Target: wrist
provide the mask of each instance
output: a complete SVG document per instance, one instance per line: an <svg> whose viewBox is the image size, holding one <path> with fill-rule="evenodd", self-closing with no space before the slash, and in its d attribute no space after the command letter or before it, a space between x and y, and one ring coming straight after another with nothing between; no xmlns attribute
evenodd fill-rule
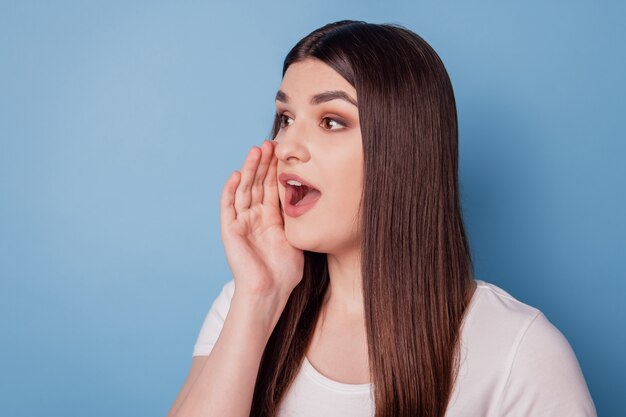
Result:
<svg viewBox="0 0 626 417"><path fill-rule="evenodd" d="M268 340L282 313L288 299L278 294L260 295L237 292L236 289L231 302L230 308L237 317L239 317L246 327L254 332L259 336Z"/></svg>

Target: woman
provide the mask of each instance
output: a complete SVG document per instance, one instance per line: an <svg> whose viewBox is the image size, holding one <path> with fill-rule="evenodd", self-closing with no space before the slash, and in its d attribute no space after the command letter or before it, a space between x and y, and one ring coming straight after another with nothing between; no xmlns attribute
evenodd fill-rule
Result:
<svg viewBox="0 0 626 417"><path fill-rule="evenodd" d="M277 112L270 140L251 149L240 172L236 170L226 182L221 199L222 240L233 276L212 305L195 344L191 371L168 416L444 416L595 416L595 409L575 355L566 339L539 310L520 302L495 285L473 278L470 251L463 225L457 178L457 118L452 86L440 58L422 38L397 24L378 25L357 21L339 21L316 30L297 43L284 60L282 83L276 97Z"/></svg>

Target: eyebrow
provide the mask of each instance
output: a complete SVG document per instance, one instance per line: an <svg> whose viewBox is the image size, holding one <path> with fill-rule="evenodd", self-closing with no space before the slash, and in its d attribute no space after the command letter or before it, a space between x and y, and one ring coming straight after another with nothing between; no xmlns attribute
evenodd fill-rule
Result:
<svg viewBox="0 0 626 417"><path fill-rule="evenodd" d="M334 90L320 93L313 96L310 101L310 105L316 105L336 99L340 99L348 102L352 104L358 108L357 101L350 96L345 92L341 90ZM285 103L289 103L289 98L286 93L279 89L276 95L275 100Z"/></svg>

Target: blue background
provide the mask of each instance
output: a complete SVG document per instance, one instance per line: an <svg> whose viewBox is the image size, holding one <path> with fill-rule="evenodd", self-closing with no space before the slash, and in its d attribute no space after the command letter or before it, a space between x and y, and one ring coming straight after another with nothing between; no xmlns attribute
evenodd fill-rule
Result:
<svg viewBox="0 0 626 417"><path fill-rule="evenodd" d="M1 1L0 15L0 414L8 416L56 416L165 415L185 379L198 330L212 301L231 276L221 245L218 201L224 181L234 169L239 169L249 148L268 138L284 56L296 41L323 24L340 19L360 19L375 23L399 23L423 36L443 58L455 88L460 126L460 174L465 215L478 277L501 287L517 298L540 309L564 333L575 350L600 415L626 415L623 401L626 345L624 184L626 68L626 5L616 1L422 1L295 1L287 2L163 2Z"/></svg>

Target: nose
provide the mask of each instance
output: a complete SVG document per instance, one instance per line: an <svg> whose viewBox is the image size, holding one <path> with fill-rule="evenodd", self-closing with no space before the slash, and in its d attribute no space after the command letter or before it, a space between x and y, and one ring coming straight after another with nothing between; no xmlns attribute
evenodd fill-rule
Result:
<svg viewBox="0 0 626 417"><path fill-rule="evenodd" d="M280 131L274 140L275 144L274 152L279 161L285 163L292 163L296 161L305 162L309 160L310 156L306 143L306 134L303 129L297 130L295 123L284 130Z"/></svg>

